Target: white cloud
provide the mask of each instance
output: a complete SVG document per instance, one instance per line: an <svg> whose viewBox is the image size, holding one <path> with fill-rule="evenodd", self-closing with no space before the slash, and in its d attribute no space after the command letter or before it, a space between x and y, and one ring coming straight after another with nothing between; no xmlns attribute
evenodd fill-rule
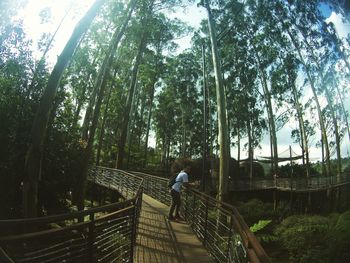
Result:
<svg viewBox="0 0 350 263"><path fill-rule="evenodd" d="M344 23L343 20L342 16L337 14L334 12L332 12L330 16L326 19L327 24L328 23L332 22L334 24L338 34L340 38L346 38L347 36L350 32L350 23Z"/></svg>

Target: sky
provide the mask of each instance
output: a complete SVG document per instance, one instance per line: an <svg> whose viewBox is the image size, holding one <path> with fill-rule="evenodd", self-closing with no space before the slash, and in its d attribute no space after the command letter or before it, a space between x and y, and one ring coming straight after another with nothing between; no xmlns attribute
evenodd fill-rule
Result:
<svg viewBox="0 0 350 263"><path fill-rule="evenodd" d="M65 45L73 30L75 25L95 0L28 0L27 6L19 13L19 17L23 19L25 28L30 37L34 40L33 47L36 47L37 41L43 32L54 33L60 21L64 16L67 11L72 4L74 6L70 11L67 18L58 33L53 47L48 55L48 61L52 67L56 61L57 57L61 52ZM199 28L202 19L206 19L207 15L204 8L194 4L185 9L182 9L172 14L167 14L171 18L177 18L184 21L194 28ZM293 145L293 150L299 154L301 153L301 148L293 143L290 135L292 129L296 128L296 123L291 122L278 132L278 143L280 152L289 148L289 145ZM344 24L340 16L331 11L326 5L322 5L321 9L326 17L329 16L325 21L334 23L340 37L345 37L350 31L350 24ZM40 24L39 12L46 6L50 6L52 18L48 23ZM255 152L257 156L264 156L269 155L270 151L269 143L267 133L262 143L262 149ZM178 53L190 47L191 45L191 34L175 41L180 45ZM311 146L310 152L310 156L316 160L320 158L320 149ZM344 156L349 156L350 149L348 143L343 143L342 152ZM149 140L149 145L154 147L154 138ZM237 156L236 150L232 148L232 157ZM42 53L35 52L38 59ZM243 159L245 154L241 153Z"/></svg>
<svg viewBox="0 0 350 263"><path fill-rule="evenodd" d="M33 40L33 51L36 51L37 43L43 32L54 34L61 20L65 15L69 9L69 13L57 34L53 47L48 54L48 60L52 66L56 62L57 56L61 53L73 30L75 25L95 0L28 0L28 4L26 6L18 15L24 22L24 26L27 33ZM49 22L41 24L40 21L39 13L45 6L49 6L51 10L51 18ZM37 58L41 58L41 53L35 52ZM74 8L70 9L71 5Z"/></svg>

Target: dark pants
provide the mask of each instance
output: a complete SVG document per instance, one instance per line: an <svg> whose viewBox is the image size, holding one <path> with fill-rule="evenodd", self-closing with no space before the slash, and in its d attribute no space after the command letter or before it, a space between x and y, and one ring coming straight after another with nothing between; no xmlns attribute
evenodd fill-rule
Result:
<svg viewBox="0 0 350 263"><path fill-rule="evenodd" d="M170 193L171 195L172 200L170 209L169 213L169 217L172 218L173 216L174 218L173 213L175 209L175 217L179 217L179 212L181 204L181 202L180 193L173 189L172 189Z"/></svg>

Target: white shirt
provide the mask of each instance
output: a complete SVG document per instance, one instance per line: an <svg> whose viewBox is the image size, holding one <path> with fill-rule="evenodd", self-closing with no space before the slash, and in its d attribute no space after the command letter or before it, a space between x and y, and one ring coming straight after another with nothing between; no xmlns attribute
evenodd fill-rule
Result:
<svg viewBox="0 0 350 263"><path fill-rule="evenodd" d="M175 182L176 180L175 184L172 186L172 190L173 189L178 192L181 192L181 188L183 183L187 183L188 181L188 175L185 171L181 171L177 176Z"/></svg>

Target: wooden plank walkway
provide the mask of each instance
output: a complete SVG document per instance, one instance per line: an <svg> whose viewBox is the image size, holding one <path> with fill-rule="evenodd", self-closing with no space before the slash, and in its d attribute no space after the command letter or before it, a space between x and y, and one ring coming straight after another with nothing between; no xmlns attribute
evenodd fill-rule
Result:
<svg viewBox="0 0 350 263"><path fill-rule="evenodd" d="M144 194L139 227L136 245L136 249L134 258L134 262L139 263L191 263L193 262L210 263L214 262L198 239L186 223L172 222L167 220L168 207L156 200Z"/></svg>

